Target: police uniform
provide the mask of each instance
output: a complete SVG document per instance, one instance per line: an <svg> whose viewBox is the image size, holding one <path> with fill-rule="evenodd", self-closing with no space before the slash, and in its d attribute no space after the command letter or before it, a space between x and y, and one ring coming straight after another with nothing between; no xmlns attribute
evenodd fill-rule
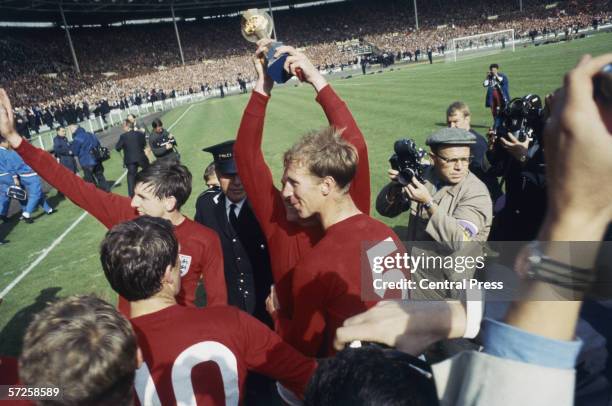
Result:
<svg viewBox="0 0 612 406"><path fill-rule="evenodd" d="M265 308L265 299L269 295L272 278L269 256L265 237L247 200L236 203L229 201L221 191L212 189L203 193L197 199L195 220L217 232L221 241L224 259L224 269L228 294L228 303L237 307L251 314L271 326L272 322ZM223 174L236 175L237 171L233 157L233 141L223 143L206 148L203 150L212 153L216 169ZM230 210L234 210L235 217L233 225L230 221Z"/></svg>
<svg viewBox="0 0 612 406"><path fill-rule="evenodd" d="M427 255L434 247L438 252L455 253L462 251L464 255L475 256L480 255L473 249L480 249L480 245L462 244L466 241L486 241L490 230L492 218L492 202L488 191L483 182L470 172L457 184L447 184L439 178L433 166L428 166L424 172L425 186L430 193L437 208L431 217L423 204L412 201L405 195L401 186L396 182L392 182L383 188L377 197L376 208L381 215L388 217L394 217L405 211L410 211L407 240L411 242L412 256L417 256L423 253ZM476 142L474 135L465 130L454 128L445 128L431 135L427 140L427 145L470 145ZM446 269L438 271L430 269L425 270L417 269L414 275L417 280L426 278L432 281L469 279L473 274L474 270L458 273L453 269ZM457 298L458 291L418 290L413 292L417 298L432 299L437 300L450 297Z"/></svg>

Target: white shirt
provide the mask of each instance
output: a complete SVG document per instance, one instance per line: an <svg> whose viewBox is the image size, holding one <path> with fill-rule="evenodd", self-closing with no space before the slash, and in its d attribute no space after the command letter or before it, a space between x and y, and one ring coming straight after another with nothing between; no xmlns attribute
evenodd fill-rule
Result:
<svg viewBox="0 0 612 406"><path fill-rule="evenodd" d="M231 201L230 201L226 196L225 201L226 214L229 222L230 207L233 203L236 206L234 210L236 217L239 217L241 209L244 204L247 198L243 198L240 202L235 203Z"/></svg>

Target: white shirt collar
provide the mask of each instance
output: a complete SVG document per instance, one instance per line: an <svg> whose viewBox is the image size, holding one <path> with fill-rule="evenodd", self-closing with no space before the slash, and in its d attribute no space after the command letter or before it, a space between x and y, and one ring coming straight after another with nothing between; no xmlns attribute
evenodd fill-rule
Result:
<svg viewBox="0 0 612 406"><path fill-rule="evenodd" d="M226 214L228 217L228 222L229 220L230 206L234 203L236 207L234 210L237 218L239 216L242 208L246 200L246 197L244 198L240 201L235 203L229 200L226 195L225 202Z"/></svg>

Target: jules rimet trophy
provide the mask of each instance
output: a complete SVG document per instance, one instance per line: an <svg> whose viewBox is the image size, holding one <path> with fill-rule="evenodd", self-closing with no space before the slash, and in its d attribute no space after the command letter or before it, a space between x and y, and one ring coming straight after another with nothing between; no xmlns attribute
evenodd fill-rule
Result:
<svg viewBox="0 0 612 406"><path fill-rule="evenodd" d="M244 38L249 41L255 43L261 39L270 39L274 28L273 20L270 15L265 11L257 9L250 9L242 12L241 27L241 31ZM288 54L282 54L277 58L273 57L277 49L284 44L278 41L274 41L270 45L266 58L268 62L267 73L276 83L284 83L291 78L291 74L284 70L284 64ZM298 78L301 73L298 71Z"/></svg>

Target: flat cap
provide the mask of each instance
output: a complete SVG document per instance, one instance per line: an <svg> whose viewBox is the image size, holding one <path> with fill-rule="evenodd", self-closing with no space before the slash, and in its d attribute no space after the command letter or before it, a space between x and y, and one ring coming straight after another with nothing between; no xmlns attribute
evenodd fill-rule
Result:
<svg viewBox="0 0 612 406"><path fill-rule="evenodd" d="M204 152L208 152L212 154L214 159L215 167L220 173L228 175L233 175L237 173L237 170L233 156L233 148L235 141L231 140L202 149Z"/></svg>
<svg viewBox="0 0 612 406"><path fill-rule="evenodd" d="M476 138L473 134L466 130L457 128L444 128L437 131L429 136L426 141L426 145L430 146L435 145L461 145L472 144L476 143Z"/></svg>

